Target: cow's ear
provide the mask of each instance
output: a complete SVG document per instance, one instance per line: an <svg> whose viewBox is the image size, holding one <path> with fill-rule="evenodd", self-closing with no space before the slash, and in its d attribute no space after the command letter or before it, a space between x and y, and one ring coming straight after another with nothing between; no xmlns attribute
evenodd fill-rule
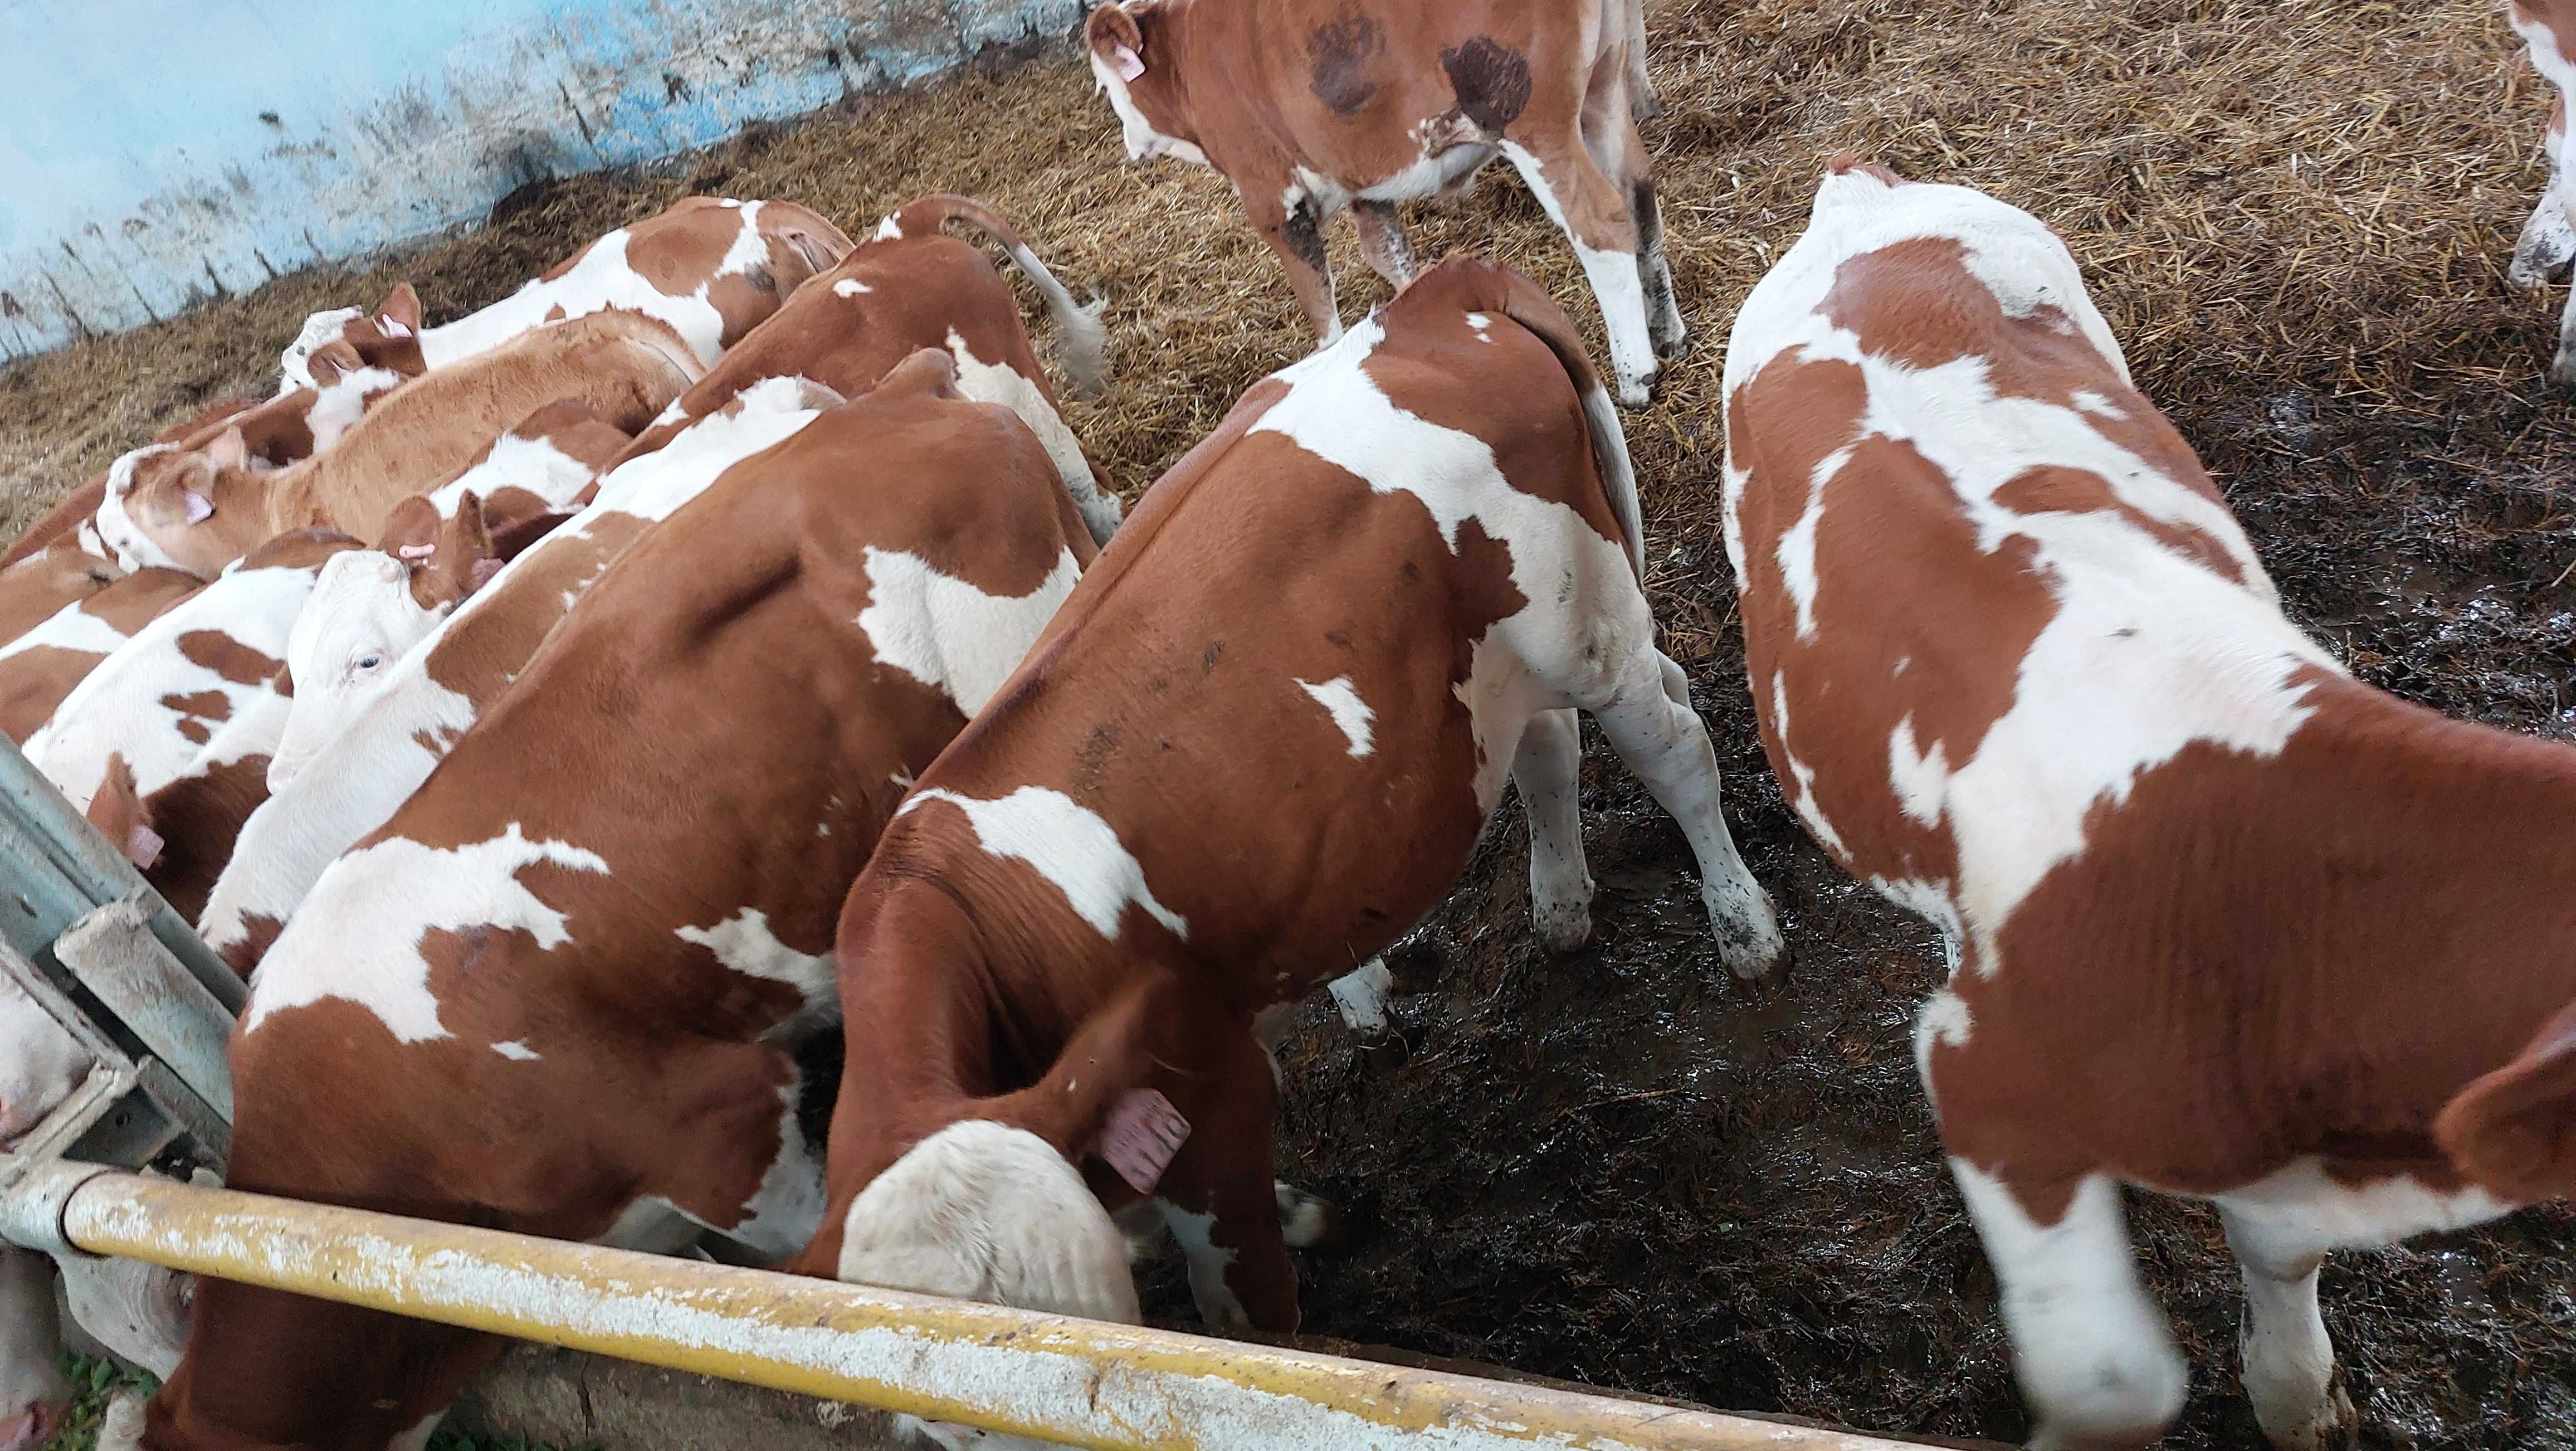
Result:
<svg viewBox="0 0 2576 1451"><path fill-rule="evenodd" d="M1091 50L1105 60L1119 75L1122 80L1131 81L1142 75L1146 68L1144 59L1145 41L1137 17L1128 6L1113 1L1092 11L1086 23L1086 38Z"/></svg>
<svg viewBox="0 0 2576 1451"><path fill-rule="evenodd" d="M421 327L422 307L414 285L406 281L399 284L378 308L375 321L378 327L389 336L400 337L414 334Z"/></svg>
<svg viewBox="0 0 2576 1451"><path fill-rule="evenodd" d="M437 543L443 520L431 500L426 495L414 495L400 501L386 515L376 546L382 552L415 565L429 557Z"/></svg>
<svg viewBox="0 0 2576 1451"><path fill-rule="evenodd" d="M135 774L121 752L111 752L106 763L106 771L87 812L88 819L138 870L149 870L156 865L165 842L154 828L149 809L139 793Z"/></svg>
<svg viewBox="0 0 2576 1451"><path fill-rule="evenodd" d="M355 347L344 340L336 339L315 349L307 358L307 371L316 389L330 387L347 374L363 367L364 363Z"/></svg>
<svg viewBox="0 0 2576 1451"><path fill-rule="evenodd" d="M243 430L238 427L227 428L206 450L207 458L219 469L245 469L251 466L251 456Z"/></svg>

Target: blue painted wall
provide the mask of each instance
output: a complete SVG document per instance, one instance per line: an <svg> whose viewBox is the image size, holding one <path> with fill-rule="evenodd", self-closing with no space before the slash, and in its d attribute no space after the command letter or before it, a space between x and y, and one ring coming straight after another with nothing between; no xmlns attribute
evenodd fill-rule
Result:
<svg viewBox="0 0 2576 1451"><path fill-rule="evenodd" d="M1072 27L1083 0L0 0L0 357L24 355L170 316L220 291L238 291L319 261L339 261L473 219L526 180L654 159L718 141L749 122L786 116L943 70L985 47Z"/></svg>

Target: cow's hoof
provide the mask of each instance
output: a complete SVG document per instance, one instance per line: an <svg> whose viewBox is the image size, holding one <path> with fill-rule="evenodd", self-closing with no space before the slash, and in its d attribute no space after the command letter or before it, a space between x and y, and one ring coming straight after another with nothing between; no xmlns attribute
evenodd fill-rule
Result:
<svg viewBox="0 0 2576 1451"><path fill-rule="evenodd" d="M1333 1202L1284 1182L1274 1181L1279 1221L1285 1242L1292 1248L1319 1248L1335 1246L1343 1241L1345 1228L1343 1214Z"/></svg>
<svg viewBox="0 0 2576 1451"><path fill-rule="evenodd" d="M1668 330L1658 329L1655 339L1655 350L1659 359L1668 362L1680 356L1686 349L1690 336L1688 328L1677 319Z"/></svg>
<svg viewBox="0 0 2576 1451"><path fill-rule="evenodd" d="M1552 903L1533 902L1533 929L1542 945L1552 953L1565 954L1581 949L1588 943L1592 929L1587 903L1578 900Z"/></svg>

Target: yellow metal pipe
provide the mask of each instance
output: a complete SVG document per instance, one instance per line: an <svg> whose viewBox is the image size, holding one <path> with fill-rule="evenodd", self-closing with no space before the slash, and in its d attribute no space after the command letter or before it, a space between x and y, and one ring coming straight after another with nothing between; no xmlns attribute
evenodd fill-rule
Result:
<svg viewBox="0 0 2576 1451"><path fill-rule="evenodd" d="M62 1234L74 1246L304 1295L763 1386L1106 1451L1320 1451L1401 1445L1491 1451L1543 1446L1625 1451L1892 1451L1904 1442L1593 1395L687 1261L105 1172L80 1182L63 1201Z"/></svg>

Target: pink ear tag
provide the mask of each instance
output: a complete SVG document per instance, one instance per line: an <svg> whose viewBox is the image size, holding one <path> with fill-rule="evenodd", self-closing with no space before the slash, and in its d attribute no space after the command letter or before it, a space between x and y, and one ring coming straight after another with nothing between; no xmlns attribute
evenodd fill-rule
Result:
<svg viewBox="0 0 2576 1451"><path fill-rule="evenodd" d="M399 320L387 315L380 315L378 319L379 330L391 338L403 338L413 336L413 329Z"/></svg>
<svg viewBox="0 0 2576 1451"><path fill-rule="evenodd" d="M139 823L131 826L125 844L125 851L134 867L147 871L156 864L165 844L164 839L150 827Z"/></svg>
<svg viewBox="0 0 2576 1451"><path fill-rule="evenodd" d="M435 551L435 546L427 544L411 544L398 547L398 556L405 560L421 560L429 558Z"/></svg>
<svg viewBox="0 0 2576 1451"><path fill-rule="evenodd" d="M1106 1119L1099 1155L1139 1194L1150 1194L1192 1130L1189 1124L1160 1091L1149 1089L1134 1090L1121 1098Z"/></svg>
<svg viewBox="0 0 2576 1451"><path fill-rule="evenodd" d="M1122 81L1131 82L1145 73L1146 67L1140 56L1132 49L1122 44L1115 47L1113 54L1114 68Z"/></svg>
<svg viewBox="0 0 2576 1451"><path fill-rule="evenodd" d="M214 508L210 501L203 496L192 491L183 491L185 517L188 523L193 524L202 522L211 517Z"/></svg>

